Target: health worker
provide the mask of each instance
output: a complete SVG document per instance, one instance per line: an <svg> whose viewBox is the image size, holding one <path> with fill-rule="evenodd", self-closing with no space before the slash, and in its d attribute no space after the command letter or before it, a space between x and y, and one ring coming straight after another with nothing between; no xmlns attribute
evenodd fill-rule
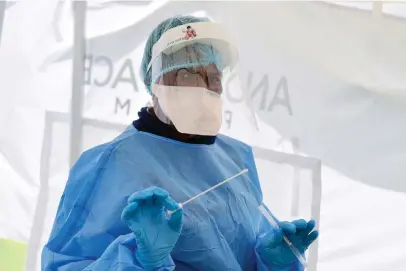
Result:
<svg viewBox="0 0 406 271"><path fill-rule="evenodd" d="M152 32L147 40L141 67L143 80L152 97L153 105L142 109L138 114L139 118L114 140L85 151L72 168L60 202L51 235L42 252L42 271L77 271L81 270L104 271L110 270L141 271L147 270L162 271L298 271L304 268L281 238L284 234L303 255L318 235L314 220L297 220L290 222L278 222L280 227L272 227L257 208L264 202L251 147L237 140L218 133L222 127L223 95L224 81L238 65L238 52L231 36L222 25L192 16L177 16L163 21ZM248 172L200 197L179 209L179 204L226 179L244 170ZM178 210L169 215L168 211Z"/></svg>

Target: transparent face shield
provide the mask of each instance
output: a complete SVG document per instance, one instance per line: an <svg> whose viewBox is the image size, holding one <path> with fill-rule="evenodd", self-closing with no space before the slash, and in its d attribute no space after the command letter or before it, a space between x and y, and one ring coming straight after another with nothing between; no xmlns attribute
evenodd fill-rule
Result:
<svg viewBox="0 0 406 271"><path fill-rule="evenodd" d="M231 92L244 97L238 101L247 110L240 110L235 114L245 116L245 122L252 120L252 111L248 110L249 104L241 87L238 71L238 51L230 36L220 24L204 22L206 23L196 23L171 29L165 33L154 46L152 60L149 66L146 80L150 85L153 98L153 111L162 122L173 125L181 133L199 135L215 135L221 130L226 133L230 126L230 111L227 105L235 100L227 100ZM243 124L236 119L235 125Z"/></svg>

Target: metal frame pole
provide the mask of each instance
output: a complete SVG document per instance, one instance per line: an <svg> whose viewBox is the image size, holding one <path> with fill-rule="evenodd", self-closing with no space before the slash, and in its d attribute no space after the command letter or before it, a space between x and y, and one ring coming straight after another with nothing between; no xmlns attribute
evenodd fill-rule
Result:
<svg viewBox="0 0 406 271"><path fill-rule="evenodd" d="M4 23L5 11L7 2L2 0L0 0L0 45L1 47L2 33Z"/></svg>
<svg viewBox="0 0 406 271"><path fill-rule="evenodd" d="M70 147L69 162L71 168L80 155L82 146L82 118L84 99L84 63L86 47L85 32L86 13L87 5L87 1L73 1L74 23L74 37L73 60L72 92L70 114Z"/></svg>
<svg viewBox="0 0 406 271"><path fill-rule="evenodd" d="M383 11L383 2L381 1L374 1L373 3L372 12L375 17L382 17Z"/></svg>

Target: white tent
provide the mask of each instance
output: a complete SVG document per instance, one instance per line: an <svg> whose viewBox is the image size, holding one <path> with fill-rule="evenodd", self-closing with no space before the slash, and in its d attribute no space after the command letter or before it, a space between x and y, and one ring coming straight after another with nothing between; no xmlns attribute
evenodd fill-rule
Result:
<svg viewBox="0 0 406 271"><path fill-rule="evenodd" d="M41 248L47 239L70 166L82 151L113 138L134 119L139 108L145 105L149 98L138 76L139 66L147 34L163 19L176 14L190 14L203 15L226 24L235 35L240 46L243 82L253 98L260 131L241 132L237 128L223 132L253 144L266 202L277 215L284 219L300 216L317 219L321 235L308 254L310 271L379 271L385 268L395 271L404 271L406 267L405 233L406 219L402 211L406 206L406 173L402 166L406 164L406 106L406 54L404 48L406 40L406 20L402 18L404 7L393 4L365 3L339 5L320 2L241 2L155 1L121 2L111 1L79 2L44 0L40 1L0 2L0 270L39 270ZM228 103L238 109L238 97L229 97Z"/></svg>

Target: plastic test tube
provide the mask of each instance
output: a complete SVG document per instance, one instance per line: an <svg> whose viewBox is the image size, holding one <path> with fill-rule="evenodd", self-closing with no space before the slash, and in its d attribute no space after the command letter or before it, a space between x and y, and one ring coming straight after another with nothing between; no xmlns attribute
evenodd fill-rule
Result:
<svg viewBox="0 0 406 271"><path fill-rule="evenodd" d="M302 265L306 268L307 267L307 263L305 259L298 250L287 237L283 234L283 239L288 246L292 252L297 258ZM279 228L279 226L277 222L274 219L268 212L262 204L258 206L258 208L271 225L275 227L275 228Z"/></svg>

